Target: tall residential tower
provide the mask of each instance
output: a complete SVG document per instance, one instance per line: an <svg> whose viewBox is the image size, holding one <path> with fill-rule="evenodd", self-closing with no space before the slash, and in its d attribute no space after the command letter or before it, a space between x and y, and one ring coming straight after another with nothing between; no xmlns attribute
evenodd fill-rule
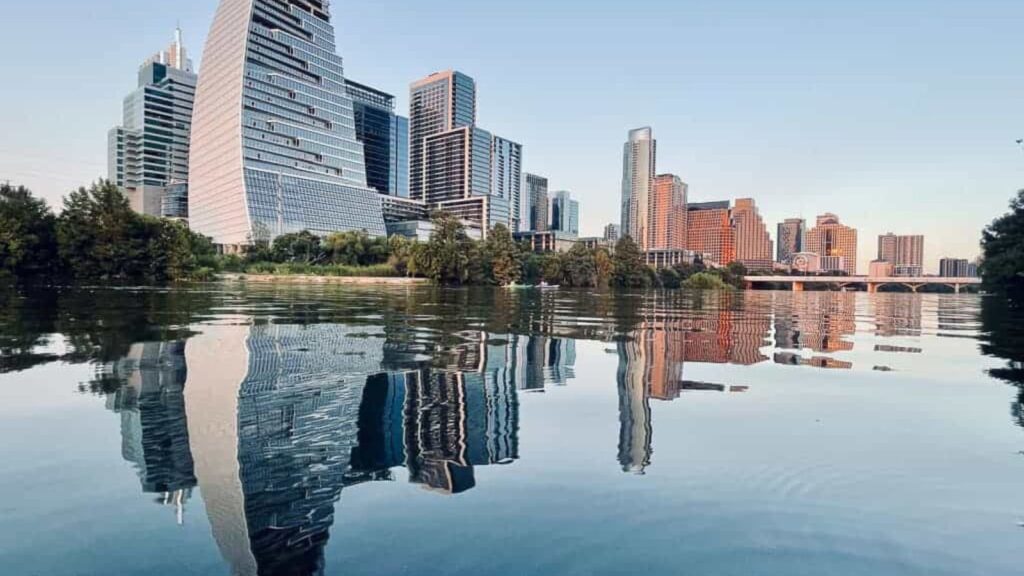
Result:
<svg viewBox="0 0 1024 576"><path fill-rule="evenodd" d="M630 130L623 154L623 172L621 206L621 235L632 237L641 250L647 250L649 246L649 229L650 199L656 171L656 142L653 137L653 130L649 127Z"/></svg>
<svg viewBox="0 0 1024 576"><path fill-rule="evenodd" d="M304 230L325 234L338 231L365 230L376 237L385 235L380 196L368 186L363 146L357 140L352 100L346 89L341 57L336 54L329 2L319 0L222 0L216 13L204 54L204 71L197 88L190 159L190 224L196 232L212 237L215 243L232 246L270 240L277 235Z"/></svg>
<svg viewBox="0 0 1024 576"><path fill-rule="evenodd" d="M778 225L777 232L777 261L786 264L790 263L794 255L804 251L804 245L807 233L805 220L800 218L791 218L786 220Z"/></svg>

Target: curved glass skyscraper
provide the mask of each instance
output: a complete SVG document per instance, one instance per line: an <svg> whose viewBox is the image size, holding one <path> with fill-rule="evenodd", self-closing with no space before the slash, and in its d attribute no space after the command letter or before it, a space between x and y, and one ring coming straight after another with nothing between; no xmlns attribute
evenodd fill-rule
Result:
<svg viewBox="0 0 1024 576"><path fill-rule="evenodd" d="M356 138L352 100L346 91L341 57L336 54L328 0L221 0L208 38L196 97L191 142L189 211L191 228L220 244L240 245L306 229L319 234L350 230L365 230L374 235L385 235L380 198L367 184L363 147Z"/></svg>

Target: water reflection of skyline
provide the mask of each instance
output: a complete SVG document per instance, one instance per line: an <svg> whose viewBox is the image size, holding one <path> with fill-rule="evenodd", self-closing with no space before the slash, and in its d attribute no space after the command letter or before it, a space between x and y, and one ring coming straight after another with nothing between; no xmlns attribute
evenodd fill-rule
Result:
<svg viewBox="0 0 1024 576"><path fill-rule="evenodd" d="M325 549L344 489L367 482L395 482L404 467L408 482L436 494L458 495L476 488L479 468L512 465L519 459L520 395L566 385L575 378L576 340L557 318L545 319L537 336L464 329L441 336L396 338L394 328L369 322L289 324L287 317L274 323L242 317L198 325L188 339L134 344L123 359L106 363L97 378L121 382L98 387L109 392L106 405L121 417L122 455L137 471L143 492L174 508L180 521L197 486L218 547L235 574L323 574ZM741 306L684 312L655 306L635 313L627 331L606 337L608 349L617 355L618 447L607 447L624 473L642 474L654 465L652 403L675 401L692 393L744 393L747 386L703 381L690 375L686 364L775 364L850 369L853 362L832 356L852 351L859 323L871 323L878 335L905 336L931 329L932 311L922 312L920 299L891 304L881 299L865 311L855 298L836 296L785 301L787 314ZM938 310L938 324L954 330L968 314L952 305ZM888 345L874 352L907 354L913 348Z"/></svg>

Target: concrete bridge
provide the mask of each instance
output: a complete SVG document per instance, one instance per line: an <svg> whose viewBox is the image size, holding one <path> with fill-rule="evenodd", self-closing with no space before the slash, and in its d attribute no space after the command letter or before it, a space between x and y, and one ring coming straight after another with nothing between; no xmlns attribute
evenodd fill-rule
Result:
<svg viewBox="0 0 1024 576"><path fill-rule="evenodd" d="M837 286L841 288L866 286L869 293L877 293L880 287L891 285L904 285L916 294L922 286L937 285L948 286L959 294L965 286L980 286L983 282L978 278L936 277L881 277L859 276L745 276L744 280L748 289L752 289L759 285L771 283L778 284L790 284L794 292L803 292L808 285L822 285Z"/></svg>

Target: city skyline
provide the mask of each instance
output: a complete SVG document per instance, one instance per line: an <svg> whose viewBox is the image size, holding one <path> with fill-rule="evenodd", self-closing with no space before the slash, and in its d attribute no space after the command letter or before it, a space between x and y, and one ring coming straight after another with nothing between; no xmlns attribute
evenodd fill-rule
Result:
<svg viewBox="0 0 1024 576"><path fill-rule="evenodd" d="M572 1L551 7L525 2L511 17L511 22L530 21L549 10L555 18L540 25L538 36L571 14L581 19L569 37L541 41L505 56L493 48L466 55L465 45L513 30L509 20L489 18L488 8L441 1L478 26L468 38L425 46L416 42L415 26L402 17L386 38L379 33L384 16L406 4L396 1L388 4L335 3L345 16L336 19L340 50L354 78L398 96L397 111L407 109L402 87L431 70L458 68L474 76L487 92L488 106L480 122L530 149L523 170L540 173L576 192L585 206L581 235L598 235L605 224L617 221L621 133L634 126L651 124L658 133L662 158L691 185L691 201L754 197L770 226L787 218L833 212L859 231L859 265L863 270L875 251L875 237L890 230L925 235L925 272L934 272L939 257L975 258L980 229L1003 210L1024 172L1024 157L1012 141L1020 134L1004 120L1023 88L1006 68L1020 51L1001 30L1024 10L997 2L942 2L943 9L923 16L910 1L889 5L887 12L840 25L850 7L814 7L814 28L801 16L802 2L783 2L768 12L751 5L750 21L772 20L794 35L769 51L786 64L760 61L747 45L726 51L703 63L684 59L672 65L701 77L696 88L683 80L662 80L646 84L648 94L636 96L643 107L610 105L641 78L685 78L685 74L651 75L687 48L683 44L623 71L606 95L594 91L595 81L581 77L601 63L605 49L585 58L568 46L579 34L613 30L638 18L610 5L583 14ZM44 7L70 16L56 25L55 36L80 45L106 29L131 28L133 35L118 34L117 47L75 53L77 67L67 67L67 46L42 47L29 26L16 28L3 42L0 61L18 89L0 97L3 121L22 137L18 146L0 149L0 178L26 184L58 208L61 195L106 173L102 133L119 120L118 98L132 89L129 71L145 55L166 44L178 17L200 73L204 55L199 54L217 2L206 0L180 3L177 13L159 17L99 1L88 6L59 0ZM684 2L673 6L650 6L645 17L656 30L675 16L689 16L695 26L715 20L726 33L746 31L748 23L720 10ZM924 89L959 70L971 85L926 94ZM519 73L530 67L556 94L533 94ZM27 22L42 21L43 6L14 6L13 18ZM812 55L798 54L819 33L842 31ZM81 89L73 100L53 84L81 79ZM78 12L100 21L100 30L76 26ZM843 75L822 64L836 55L845 55ZM873 82L837 99L839 93L865 77ZM572 110L538 104L556 99L575 103ZM920 212L921 196L928 195L936 208ZM784 82L767 80L770 71L783 71ZM953 31L963 41L952 47L946 40ZM980 19L988 26L974 28L963 23ZM901 221L910 212L919 216L912 224ZM569 62L580 74L563 75ZM428 24L447 11L425 15ZM868 47L856 30L876 41ZM701 33L687 42L710 39ZM773 38L780 32L758 31Z"/></svg>

